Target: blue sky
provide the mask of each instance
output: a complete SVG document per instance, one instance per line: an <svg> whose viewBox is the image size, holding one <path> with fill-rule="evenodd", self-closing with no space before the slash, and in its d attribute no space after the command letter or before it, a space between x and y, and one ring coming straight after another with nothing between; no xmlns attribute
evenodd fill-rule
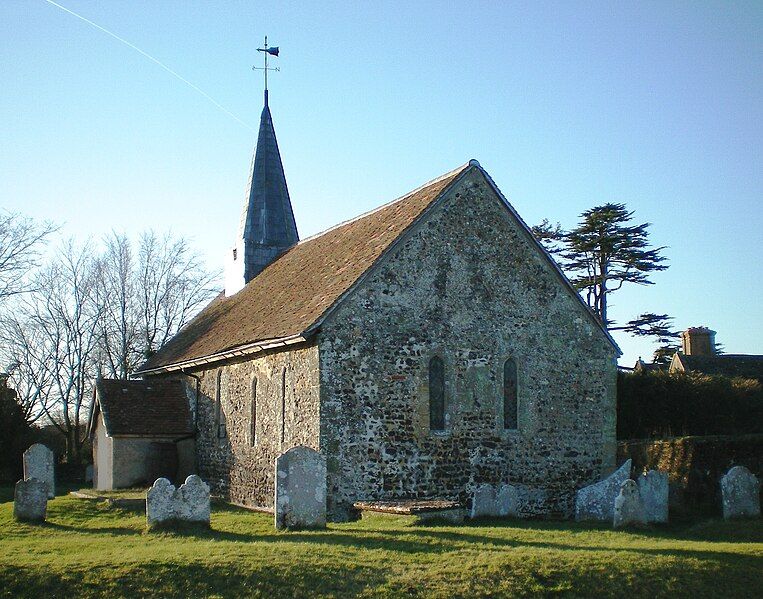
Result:
<svg viewBox="0 0 763 599"><path fill-rule="evenodd" d="M270 102L300 233L302 238L384 203L476 157L529 224L548 218L571 227L583 210L609 201L625 202L640 222L651 221L654 244L666 246L671 268L654 276L654 286L625 289L612 296L611 315L622 322L645 310L673 314L677 327L710 325L728 353L763 353L761 239L763 220L763 5L759 2L344 2L173 2L59 0L61 4L131 42L203 90L252 128L245 126L141 54L43 0L4 0L0 5L0 123L0 207L63 223L65 235L99 237L112 229L133 234L150 227L190 236L211 267L219 267L232 241L241 208L262 100L262 75L251 71L264 35L282 50L270 82ZM617 335L627 365L652 353L652 343Z"/></svg>

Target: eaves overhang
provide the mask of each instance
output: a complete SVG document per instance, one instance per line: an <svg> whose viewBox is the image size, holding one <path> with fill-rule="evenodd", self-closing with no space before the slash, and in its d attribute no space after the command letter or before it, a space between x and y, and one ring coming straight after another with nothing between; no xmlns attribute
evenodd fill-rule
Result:
<svg viewBox="0 0 763 599"><path fill-rule="evenodd" d="M212 354L148 369L135 371L130 377L135 378L141 376L149 376L173 372L179 372L221 362L238 357L254 355L268 350L282 348L293 345L307 342L309 337L303 333L294 335L250 343Z"/></svg>

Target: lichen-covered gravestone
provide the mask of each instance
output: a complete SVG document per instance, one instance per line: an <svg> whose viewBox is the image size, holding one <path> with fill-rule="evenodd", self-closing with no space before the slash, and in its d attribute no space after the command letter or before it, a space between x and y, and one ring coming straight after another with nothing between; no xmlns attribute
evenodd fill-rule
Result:
<svg viewBox="0 0 763 599"><path fill-rule="evenodd" d="M45 521L46 517L48 494L48 485L44 482L34 478L24 480L19 480L15 485L13 515L16 520L23 521Z"/></svg>
<svg viewBox="0 0 763 599"><path fill-rule="evenodd" d="M631 462L630 458L621 467L608 477L600 482L580 489L576 494L575 509L576 520L612 521L615 499L620 492L622 484L630 478Z"/></svg>
<svg viewBox="0 0 763 599"><path fill-rule="evenodd" d="M476 487L472 497L472 503L470 515L471 518L484 517L492 517L498 515L497 497L495 486L488 484L481 484Z"/></svg>
<svg viewBox="0 0 763 599"><path fill-rule="evenodd" d="M196 475L190 475L180 488L175 488L167 478L158 478L152 487L148 490L146 498L146 515L148 528L186 523L210 525L210 494L209 487Z"/></svg>
<svg viewBox="0 0 763 599"><path fill-rule="evenodd" d="M211 515L211 503L209 486L197 475L191 475L186 478L185 482L178 490L179 502L177 510L179 520L187 522L204 523L209 524Z"/></svg>
<svg viewBox="0 0 763 599"><path fill-rule="evenodd" d="M743 466L734 466L722 477L720 482L722 494L723 518L727 519L745 517L760 517L760 483L756 476Z"/></svg>
<svg viewBox="0 0 763 599"><path fill-rule="evenodd" d="M640 497L643 505L646 522L668 523L668 504L669 492L668 477L667 473L663 473L655 470L650 470L638 477L637 483Z"/></svg>
<svg viewBox="0 0 763 599"><path fill-rule="evenodd" d="M54 453L44 445L40 444L33 444L23 453L23 463L24 479L36 479L46 484L49 499L55 497Z"/></svg>
<svg viewBox="0 0 763 599"><path fill-rule="evenodd" d="M320 528L326 525L326 464L325 457L315 450L303 446L299 446L291 449L276 458L275 505L275 525L277 529L290 528Z"/></svg>
<svg viewBox="0 0 763 599"><path fill-rule="evenodd" d="M642 525L646 523L646 518L637 483L633 479L628 479L622 485L619 493L614 502L613 513L613 524L615 528L630 525Z"/></svg>
<svg viewBox="0 0 763 599"><path fill-rule="evenodd" d="M498 513L499 516L511 516L515 517L519 515L519 488L509 484L503 484L500 488L496 497L496 501Z"/></svg>

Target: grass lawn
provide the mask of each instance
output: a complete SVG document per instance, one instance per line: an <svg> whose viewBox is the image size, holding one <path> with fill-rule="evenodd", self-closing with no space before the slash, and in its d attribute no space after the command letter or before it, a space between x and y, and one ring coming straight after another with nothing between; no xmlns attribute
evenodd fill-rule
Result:
<svg viewBox="0 0 763 599"><path fill-rule="evenodd" d="M46 525L19 524L12 520L12 488L0 486L0 597L92 597L96 596L209 597L415 596L458 597L559 595L585 597L763 597L763 520L726 523L718 520L639 532L617 532L596 526L557 522L489 521L468 524L413 526L408 518L382 515L351 523L329 525L326 531L275 532L271 517L222 504L213 507L211 531L188 531L181 533L144 533L144 513L110 507L103 503L60 496L49 502Z"/></svg>

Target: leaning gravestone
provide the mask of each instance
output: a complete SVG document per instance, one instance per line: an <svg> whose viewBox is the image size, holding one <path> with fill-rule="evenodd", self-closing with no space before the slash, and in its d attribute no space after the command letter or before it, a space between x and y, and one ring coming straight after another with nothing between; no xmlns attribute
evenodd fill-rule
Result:
<svg viewBox="0 0 763 599"><path fill-rule="evenodd" d="M311 528L326 527L326 460L319 452L304 446L297 446L282 454L276 459L275 504L275 525L276 529L293 528Z"/></svg>
<svg viewBox="0 0 763 599"><path fill-rule="evenodd" d="M727 519L743 517L760 517L760 483L756 476L743 466L734 466L722 477L720 482L722 494L723 518Z"/></svg>
<svg viewBox="0 0 763 599"><path fill-rule="evenodd" d="M642 525L646 523L646 518L637 483L629 478L622 485L619 494L615 499L613 513L613 522L614 528L618 528L629 525Z"/></svg>
<svg viewBox="0 0 763 599"><path fill-rule="evenodd" d="M146 516L148 528L152 528L162 525L172 525L180 523L199 523L209 525L210 521L210 494L209 487L196 475L190 475L180 488L175 488L167 478L159 478L147 492L146 501Z"/></svg>
<svg viewBox="0 0 763 599"><path fill-rule="evenodd" d="M576 520L611 521L613 517L614 501L620 491L622 484L630 478L631 462L630 458L617 470L607 478L597 483L580 489L576 494L575 509Z"/></svg>
<svg viewBox="0 0 763 599"><path fill-rule="evenodd" d="M53 452L44 445L40 444L33 444L23 453L23 462L24 480L34 478L46 484L49 498L55 497L54 458Z"/></svg>
<svg viewBox="0 0 763 599"><path fill-rule="evenodd" d="M492 517L498 515L497 497L495 486L488 484L481 484L475 488L472 498L472 505L470 515L471 518L484 517Z"/></svg>
<svg viewBox="0 0 763 599"><path fill-rule="evenodd" d="M650 470L638 477L637 482L640 497L643 504L645 518L647 522L668 523L668 503L669 493L668 474L654 470Z"/></svg>
<svg viewBox="0 0 763 599"><path fill-rule="evenodd" d="M13 515L16 520L23 521L45 521L48 496L48 485L44 482L34 478L24 480L19 480L15 486Z"/></svg>

